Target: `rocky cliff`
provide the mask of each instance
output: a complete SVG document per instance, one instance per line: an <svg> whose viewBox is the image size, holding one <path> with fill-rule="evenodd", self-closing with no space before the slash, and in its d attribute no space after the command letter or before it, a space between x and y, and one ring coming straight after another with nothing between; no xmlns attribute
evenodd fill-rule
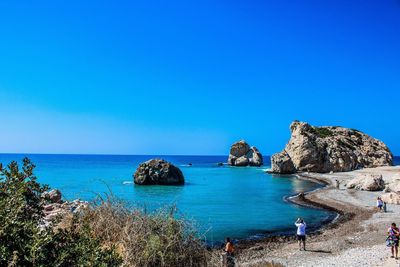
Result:
<svg viewBox="0 0 400 267"><path fill-rule="evenodd" d="M294 121L290 126L291 134L291 138L283 151L272 156L271 159L271 172L286 174L306 171L324 173L333 171L338 172L349 171L361 168L384 166L392 165L393 161L393 155L384 143L357 130L340 127L316 127L304 122Z"/></svg>
<svg viewBox="0 0 400 267"><path fill-rule="evenodd" d="M263 159L262 155L258 150L256 147L251 147L243 140L242 140L235 143L231 146L230 152L228 160L228 164L232 166L259 166L263 165Z"/></svg>

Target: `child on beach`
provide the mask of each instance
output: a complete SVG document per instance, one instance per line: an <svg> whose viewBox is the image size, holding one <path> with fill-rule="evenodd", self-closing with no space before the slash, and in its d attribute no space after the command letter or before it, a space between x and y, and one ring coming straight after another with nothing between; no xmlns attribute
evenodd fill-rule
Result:
<svg viewBox="0 0 400 267"><path fill-rule="evenodd" d="M377 199L377 206L380 211L382 211L383 203L382 199L379 197Z"/></svg>
<svg viewBox="0 0 400 267"><path fill-rule="evenodd" d="M398 257L399 238L399 236L400 232L395 223L392 223L390 228L388 229L387 246L390 247L391 247L391 251L392 255L391 258L395 258L397 261Z"/></svg>
<svg viewBox="0 0 400 267"><path fill-rule="evenodd" d="M306 234L305 230L306 228L306 224L302 218L298 218L296 222L295 221L295 225L297 228L297 236L299 247L300 252L301 251L303 247L304 252L306 250L305 245L306 238Z"/></svg>

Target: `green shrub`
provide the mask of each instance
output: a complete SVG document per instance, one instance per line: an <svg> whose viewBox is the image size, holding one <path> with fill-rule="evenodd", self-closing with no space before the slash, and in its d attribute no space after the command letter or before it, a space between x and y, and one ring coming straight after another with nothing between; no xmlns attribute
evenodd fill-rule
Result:
<svg viewBox="0 0 400 267"><path fill-rule="evenodd" d="M322 127L312 127L311 133L312 132L316 134L321 138L324 138L329 137L334 135L334 132L329 129L330 128Z"/></svg>
<svg viewBox="0 0 400 267"><path fill-rule="evenodd" d="M104 248L98 239L94 238L89 224L84 224L76 214L69 226L63 229L57 229L53 226L41 227L44 218L43 209L42 193L48 190L47 186L40 185L33 174L35 166L25 157L21 171L17 162L11 162L5 169L0 164L0 266L120 266L121 260L113 247Z"/></svg>

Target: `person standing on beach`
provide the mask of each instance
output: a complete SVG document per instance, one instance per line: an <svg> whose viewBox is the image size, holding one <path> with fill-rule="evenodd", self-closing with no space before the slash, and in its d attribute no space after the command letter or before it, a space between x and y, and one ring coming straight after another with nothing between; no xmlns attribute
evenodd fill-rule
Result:
<svg viewBox="0 0 400 267"><path fill-rule="evenodd" d="M297 228L297 236L299 247L300 252L301 251L303 247L304 252L306 250L305 246L306 238L306 233L305 228L306 230L306 224L302 218L298 218L296 222L295 221L295 225Z"/></svg>
<svg viewBox="0 0 400 267"><path fill-rule="evenodd" d="M226 240L226 244L224 250L226 253L226 259L224 262L224 266L230 267L234 267L235 266L234 253L234 249L233 244L229 237L227 237Z"/></svg>
<svg viewBox="0 0 400 267"><path fill-rule="evenodd" d="M391 251L392 255L391 258L396 258L396 260L398 259L398 255L399 239L400 232L395 223L392 223L390 229L389 227L388 232L387 245L391 247Z"/></svg>

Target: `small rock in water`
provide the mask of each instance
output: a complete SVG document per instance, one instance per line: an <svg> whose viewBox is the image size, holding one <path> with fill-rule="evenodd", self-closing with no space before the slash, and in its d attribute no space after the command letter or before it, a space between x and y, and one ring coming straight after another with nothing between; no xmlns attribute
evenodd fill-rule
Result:
<svg viewBox="0 0 400 267"><path fill-rule="evenodd" d="M134 174L134 183L140 185L184 185L184 177L182 171L178 168L172 164L164 160L160 159L153 159L142 163L141 163Z"/></svg>
<svg viewBox="0 0 400 267"><path fill-rule="evenodd" d="M242 140L235 143L231 146L230 152L228 160L228 164L234 166L259 166L263 165L263 159L262 155L256 147L251 147L243 140Z"/></svg>

